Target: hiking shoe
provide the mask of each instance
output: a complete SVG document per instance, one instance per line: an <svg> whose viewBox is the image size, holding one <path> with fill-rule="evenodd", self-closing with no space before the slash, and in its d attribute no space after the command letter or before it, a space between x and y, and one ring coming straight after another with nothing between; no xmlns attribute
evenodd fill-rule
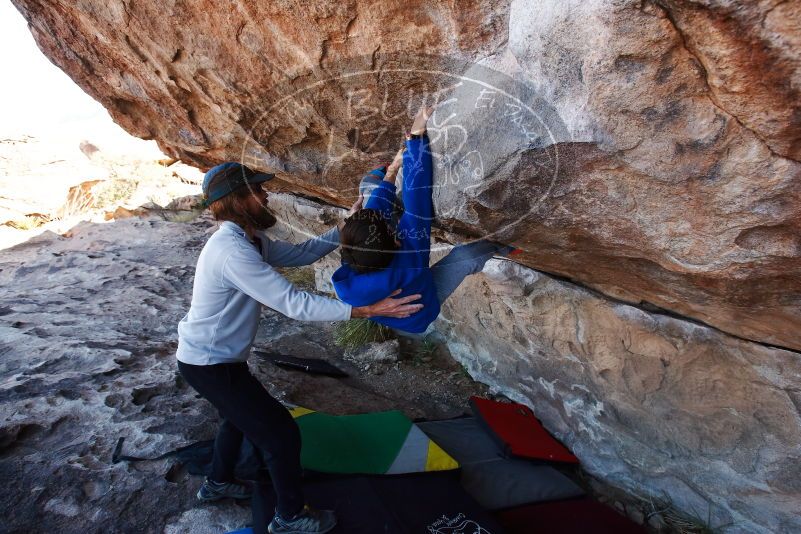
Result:
<svg viewBox="0 0 801 534"><path fill-rule="evenodd" d="M224 483L216 482L206 477L197 494L198 500L206 502L219 500L224 498L243 499L247 499L251 497L251 492L250 488L244 485L235 483Z"/></svg>
<svg viewBox="0 0 801 534"><path fill-rule="evenodd" d="M276 513L268 528L269 534L321 534L331 531L336 525L336 518L333 511L325 510L316 510L307 505L293 519L283 519Z"/></svg>

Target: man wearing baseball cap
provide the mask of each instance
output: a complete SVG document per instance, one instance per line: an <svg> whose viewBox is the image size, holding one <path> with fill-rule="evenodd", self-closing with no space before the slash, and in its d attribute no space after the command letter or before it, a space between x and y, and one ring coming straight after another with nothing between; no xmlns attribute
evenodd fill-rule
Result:
<svg viewBox="0 0 801 534"><path fill-rule="evenodd" d="M360 317L407 317L422 308L417 295L394 299L400 288L387 297L369 306L353 307L338 300L298 290L274 268L307 265L333 251L340 244L337 227L299 245L268 239L262 231L274 225L276 220L267 207L267 195L262 186L274 176L257 172L240 163L227 162L213 168L204 175L203 190L207 204L220 224L219 229L209 238L198 259L190 308L178 326L179 341L177 350L178 368L187 382L218 409L223 420L217 434L211 474L199 489L198 498L207 501L225 498L249 498L248 488L235 482L233 475L243 437L247 437L261 452L277 497L275 515L267 526L270 513L265 511L264 485L256 484L252 497L254 532L258 534L307 534L328 532L335 527L336 520L333 512L313 509L306 505L301 486L300 433L291 415L248 371L247 360L257 329L263 304L293 319L308 321L337 321Z"/></svg>

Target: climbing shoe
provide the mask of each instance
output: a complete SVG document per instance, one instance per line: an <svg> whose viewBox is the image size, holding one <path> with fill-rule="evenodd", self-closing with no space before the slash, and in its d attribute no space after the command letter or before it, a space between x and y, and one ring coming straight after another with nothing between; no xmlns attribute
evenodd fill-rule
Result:
<svg viewBox="0 0 801 534"><path fill-rule="evenodd" d="M205 502L214 501L226 498L239 499L247 499L251 497L251 491L249 487L241 484L226 482L221 483L213 481L207 477L201 486L197 494L198 499Z"/></svg>
<svg viewBox="0 0 801 534"><path fill-rule="evenodd" d="M518 255L522 253L522 250L512 245L505 245L497 242L493 242L494 245L496 245L497 249L495 253L496 256L506 257L506 258Z"/></svg>
<svg viewBox="0 0 801 534"><path fill-rule="evenodd" d="M316 510L307 505L296 515L290 519L283 519L276 513L268 528L269 534L321 534L331 531L336 525L336 518L333 511L325 510Z"/></svg>

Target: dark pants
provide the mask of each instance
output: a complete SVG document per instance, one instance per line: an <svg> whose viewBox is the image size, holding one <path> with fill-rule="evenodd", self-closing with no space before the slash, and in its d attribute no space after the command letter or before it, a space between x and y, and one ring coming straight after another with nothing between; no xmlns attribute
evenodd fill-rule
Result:
<svg viewBox="0 0 801 534"><path fill-rule="evenodd" d="M441 305L453 293L464 280L468 276L482 271L486 262L495 255L505 256L515 248L486 240L480 240L468 244L455 246L450 252L431 267L432 276L436 287L437 297Z"/></svg>
<svg viewBox="0 0 801 534"><path fill-rule="evenodd" d="M286 408L268 393L256 378L251 375L246 363L219 364L203 366L185 364L179 361L178 368L184 378L194 389L215 406L223 419L216 438L211 479L219 482L232 481L243 437L247 437L260 452L268 470L277 499L277 512L283 517L291 517L300 511L305 502L301 486L301 471L300 460L301 440L298 426ZM271 510L265 510L265 492L270 490L264 482L256 483L252 499L254 530L256 534L266 533L267 524L273 515Z"/></svg>

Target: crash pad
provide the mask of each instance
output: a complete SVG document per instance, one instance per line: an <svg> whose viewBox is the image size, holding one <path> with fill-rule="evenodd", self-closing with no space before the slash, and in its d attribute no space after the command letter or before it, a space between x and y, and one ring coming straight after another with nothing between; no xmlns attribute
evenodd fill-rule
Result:
<svg viewBox="0 0 801 534"><path fill-rule="evenodd" d="M388 476L327 477L309 480L304 483L304 494L309 504L316 508L335 510L339 523L331 534L407 534L414 533L437 534L501 534L505 532L495 518L488 512L482 509L460 486L457 472L451 471ZM270 487L264 517L254 517L254 523L271 520L274 502Z"/></svg>
<svg viewBox="0 0 801 534"><path fill-rule="evenodd" d="M646 529L630 520L604 504L587 498L526 505L498 512L496 516L509 534L588 534L646 534Z"/></svg>
<svg viewBox="0 0 801 534"><path fill-rule="evenodd" d="M504 403L474 396L470 398L470 404L477 419L485 426L507 456L514 456L518 457L568 463L579 463L578 459L546 430L535 416L531 409L524 405L516 403Z"/></svg>
<svg viewBox="0 0 801 534"><path fill-rule="evenodd" d="M359 474L395 474L457 469L458 463L429 438L400 411L390 411L351 415L336 416L298 407L289 409L300 429L302 439L301 462L304 469L326 473Z"/></svg>
<svg viewBox="0 0 801 534"><path fill-rule="evenodd" d="M299 407L291 407L290 412L297 422L302 436L301 465L305 471L341 474L398 474L458 469L458 463L399 411L392 411L340 416L335 416ZM138 457L123 454L124 438L120 438L112 455L112 461L149 461L174 458L184 465L191 474L206 475L210 474L214 442L210 440L196 442L151 458ZM258 449L246 438L242 443L235 471L236 477L245 480L257 480L266 476L265 464Z"/></svg>
<svg viewBox="0 0 801 534"><path fill-rule="evenodd" d="M482 507L492 510L507 508L524 504L577 497L584 494L583 490L566 476L550 466L535 463L531 461L505 457L503 452L478 421L473 416L448 420L418 423L421 430L461 465L461 485Z"/></svg>

